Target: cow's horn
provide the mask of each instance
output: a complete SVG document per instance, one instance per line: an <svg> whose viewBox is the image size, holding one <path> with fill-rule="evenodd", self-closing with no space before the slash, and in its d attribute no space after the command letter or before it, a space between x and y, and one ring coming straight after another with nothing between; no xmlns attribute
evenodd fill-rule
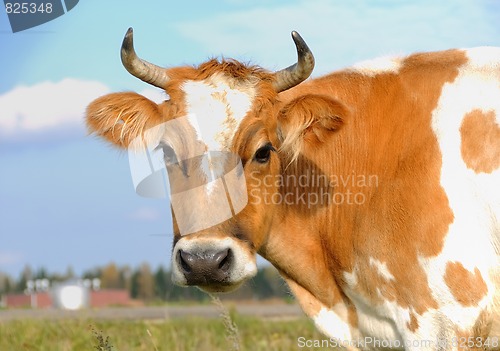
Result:
<svg viewBox="0 0 500 351"><path fill-rule="evenodd" d="M298 58L297 63L274 73L275 77L274 87L277 92L281 92L297 85L309 77L314 67L315 62L313 54L301 36L295 30L291 34L296 46Z"/></svg>
<svg viewBox="0 0 500 351"><path fill-rule="evenodd" d="M160 88L164 89L169 79L168 75L166 73L166 69L155 65L139 58L135 52L133 42L133 29L129 28L123 40L121 51L121 59L124 66L129 73L145 82Z"/></svg>

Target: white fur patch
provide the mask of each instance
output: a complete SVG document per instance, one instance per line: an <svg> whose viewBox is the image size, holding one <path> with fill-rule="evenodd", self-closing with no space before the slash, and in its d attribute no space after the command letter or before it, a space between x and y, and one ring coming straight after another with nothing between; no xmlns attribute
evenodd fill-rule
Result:
<svg viewBox="0 0 500 351"><path fill-rule="evenodd" d="M251 109L256 90L252 84L243 84L222 74L216 74L203 81L187 81L183 84L182 88L185 93L188 116L193 120L193 125L198 133L198 139L205 143L207 151L228 151L241 121ZM206 160L208 164L203 165L202 169L206 174L206 179L217 179L221 171L221 162L215 162L209 153ZM214 182L207 184L206 189L209 195L215 190Z"/></svg>
<svg viewBox="0 0 500 351"><path fill-rule="evenodd" d="M346 323L347 319L347 312L344 307L345 312L343 316L339 316L338 309L335 312L324 307L322 307L318 314L312 318L317 328L326 335L337 340L337 342L344 343L351 341L352 337L349 325Z"/></svg>
<svg viewBox="0 0 500 351"><path fill-rule="evenodd" d="M207 144L209 150L227 150L241 121L251 109L255 94L255 88L251 85L239 85L230 79L220 74L211 77L205 81L187 81L183 84L182 88L186 95L186 101L188 113L196 118L199 126L203 141Z"/></svg>
<svg viewBox="0 0 500 351"><path fill-rule="evenodd" d="M400 69L403 58L399 57L389 56L384 56L379 58L363 61L358 63L352 66L349 70L369 76L374 76L381 73L398 73L399 69Z"/></svg>
<svg viewBox="0 0 500 351"><path fill-rule="evenodd" d="M493 292L493 285L487 273L499 263L494 243L498 243L500 232L499 222L500 214L500 171L497 170L490 174L477 174L466 166L462 158L460 128L465 115L474 110L495 111L497 122L500 115L500 49L492 48L477 48L465 51L470 61L461 68L454 82L445 84L437 107L433 112L432 127L438 140L442 156L441 184L447 194L450 206L454 215L454 222L450 225L441 254L434 259L420 258L421 264L427 272L430 286L435 296L439 296L440 309L450 321L464 329L472 327L481 309L489 305ZM488 295L476 306L465 308L457 302L444 281L446 266L450 262L459 262L472 273L477 267L488 286Z"/></svg>
<svg viewBox="0 0 500 351"><path fill-rule="evenodd" d="M370 266L371 265L377 268L377 272L386 280L388 281L393 280L395 279L393 275L390 272L387 266L387 264L380 261L371 257L369 259Z"/></svg>
<svg viewBox="0 0 500 351"><path fill-rule="evenodd" d="M381 305L375 306L371 305L371 301L367 300L364 296L358 295L352 288L356 286L358 282L358 274L359 270L356 265L352 273L344 272L344 279L350 288L345 291L346 294L355 305L358 319L358 328L361 335L372 337L380 341L400 341L401 337L398 332L395 324L392 320L398 315L406 315L407 313L394 302L385 302ZM371 264L381 269L378 271L383 271L382 276L391 279L395 279L388 271L386 265L375 259L370 259ZM379 291L379 296L382 297Z"/></svg>

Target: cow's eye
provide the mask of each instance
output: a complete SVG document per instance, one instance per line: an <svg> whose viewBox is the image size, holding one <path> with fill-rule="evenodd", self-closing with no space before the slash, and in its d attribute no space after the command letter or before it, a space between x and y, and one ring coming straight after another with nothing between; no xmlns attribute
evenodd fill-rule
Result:
<svg viewBox="0 0 500 351"><path fill-rule="evenodd" d="M178 162L175 152L171 146L167 144L163 143L160 143L157 147L156 149L162 149L163 153L164 162L168 165L179 163Z"/></svg>
<svg viewBox="0 0 500 351"><path fill-rule="evenodd" d="M254 156L254 160L260 163L265 163L269 161L271 153L271 151L275 151L275 149L270 142L262 147L259 148L256 152Z"/></svg>

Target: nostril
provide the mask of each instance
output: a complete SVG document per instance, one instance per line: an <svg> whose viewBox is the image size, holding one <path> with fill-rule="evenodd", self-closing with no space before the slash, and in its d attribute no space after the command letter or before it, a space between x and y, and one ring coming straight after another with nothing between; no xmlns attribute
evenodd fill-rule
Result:
<svg viewBox="0 0 500 351"><path fill-rule="evenodd" d="M192 261L193 259L192 255L188 253L181 250L179 250L178 253L178 260L184 272L189 273L192 271L192 267L191 266L188 262Z"/></svg>
<svg viewBox="0 0 500 351"><path fill-rule="evenodd" d="M221 269L222 269L226 266L228 265L228 257L226 256L219 264L218 268Z"/></svg>
<svg viewBox="0 0 500 351"><path fill-rule="evenodd" d="M220 257L219 255L220 260L218 265L218 269L222 271L228 271L230 266L231 260L231 251L228 249L225 250L219 253Z"/></svg>

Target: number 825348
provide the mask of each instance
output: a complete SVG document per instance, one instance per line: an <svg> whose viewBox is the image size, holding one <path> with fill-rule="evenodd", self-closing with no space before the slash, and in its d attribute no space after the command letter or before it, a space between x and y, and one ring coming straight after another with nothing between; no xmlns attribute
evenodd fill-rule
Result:
<svg viewBox="0 0 500 351"><path fill-rule="evenodd" d="M21 3L16 2L12 3L5 3L6 14L23 14L48 13L52 13L53 7L51 2L43 3L38 3L40 4L34 3L25 2Z"/></svg>

